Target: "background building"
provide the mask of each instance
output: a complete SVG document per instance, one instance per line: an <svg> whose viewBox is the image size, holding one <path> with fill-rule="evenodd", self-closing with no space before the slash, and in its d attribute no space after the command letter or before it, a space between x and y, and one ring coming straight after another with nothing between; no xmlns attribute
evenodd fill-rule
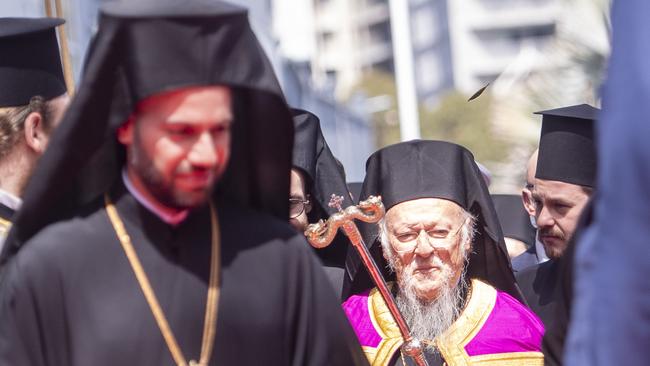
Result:
<svg viewBox="0 0 650 366"><path fill-rule="evenodd" d="M452 46L454 85L458 90L469 93L497 79L520 54L529 50L543 51L556 36L556 24L561 13L563 0L456 0L449 2L450 41Z"/></svg>
<svg viewBox="0 0 650 366"><path fill-rule="evenodd" d="M389 9L387 0L313 0L313 28L315 43L315 52L310 56L314 71L314 79L317 85L328 85L335 84L338 97L344 96L359 80L364 73L375 68L389 73L394 73Z"/></svg>
<svg viewBox="0 0 650 366"><path fill-rule="evenodd" d="M525 48L543 49L555 35L557 19L563 0L409 0L411 37L418 98L423 103L434 106L445 92L455 89L470 94L489 82L493 82ZM343 95L359 81L364 72L375 69L393 73L394 69L390 22L389 0L313 0L314 36L316 40L316 50L313 54L312 63L317 83L336 80L338 95Z"/></svg>

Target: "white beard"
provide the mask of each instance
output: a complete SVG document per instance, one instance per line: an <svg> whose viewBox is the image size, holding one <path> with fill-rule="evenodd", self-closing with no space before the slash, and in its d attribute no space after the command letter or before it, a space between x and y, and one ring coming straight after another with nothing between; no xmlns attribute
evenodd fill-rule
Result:
<svg viewBox="0 0 650 366"><path fill-rule="evenodd" d="M415 280L410 274L405 276L398 284L399 290L396 299L397 305L410 328L412 336L421 341L427 340L431 341L446 331L458 317L462 311L463 297L466 292L467 285L463 273L458 283L454 286L450 286L446 283L442 284L442 291L437 298L429 302L424 302L418 299L413 284ZM436 352L435 347L429 344L425 344L426 349L430 352Z"/></svg>

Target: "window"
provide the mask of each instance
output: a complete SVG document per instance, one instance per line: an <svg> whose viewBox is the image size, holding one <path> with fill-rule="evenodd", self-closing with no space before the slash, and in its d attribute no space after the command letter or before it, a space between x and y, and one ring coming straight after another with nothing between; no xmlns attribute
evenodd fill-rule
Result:
<svg viewBox="0 0 650 366"><path fill-rule="evenodd" d="M415 48L423 48L433 43L436 38L438 37L440 24L436 22L433 12L430 9L424 8L413 13L412 12L411 23L412 40Z"/></svg>

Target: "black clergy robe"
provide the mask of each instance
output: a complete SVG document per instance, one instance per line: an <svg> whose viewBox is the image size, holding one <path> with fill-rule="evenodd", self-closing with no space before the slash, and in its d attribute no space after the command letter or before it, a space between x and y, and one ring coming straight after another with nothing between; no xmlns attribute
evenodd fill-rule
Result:
<svg viewBox="0 0 650 366"><path fill-rule="evenodd" d="M110 222L102 203L81 216L47 227L30 240L9 263L2 284L0 316L0 365L43 366L173 365L174 362ZM210 365L365 365L366 361L358 343L318 262L302 237L294 233L287 224L269 216L241 208L217 206L221 231L221 286L215 342ZM193 211L177 228L167 225L140 204L121 185L111 195L173 332L187 361L199 359L205 313L211 250L209 210L207 206Z"/></svg>
<svg viewBox="0 0 650 366"><path fill-rule="evenodd" d="M514 273L520 272L524 269L535 265L539 263L536 251L536 247L537 246L533 245L524 252L516 257L511 259L512 268Z"/></svg>
<svg viewBox="0 0 650 366"><path fill-rule="evenodd" d="M522 292L530 308L543 322L546 330L550 328L555 317L558 297L558 280L559 268L558 261L553 259L522 270L516 273L516 278Z"/></svg>
<svg viewBox="0 0 650 366"><path fill-rule="evenodd" d="M572 241L563 256L555 261L556 280L553 299L553 311L552 316L543 338L542 347L546 366L558 366L563 365L563 360L564 348L567 332L571 317L571 309L573 298L573 262L574 264L576 242Z"/></svg>

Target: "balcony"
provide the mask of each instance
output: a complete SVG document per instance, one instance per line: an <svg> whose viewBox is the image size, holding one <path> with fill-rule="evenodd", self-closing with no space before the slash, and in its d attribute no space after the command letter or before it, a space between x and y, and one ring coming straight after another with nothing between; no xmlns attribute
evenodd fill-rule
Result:
<svg viewBox="0 0 650 366"><path fill-rule="evenodd" d="M503 1L491 0L475 0L472 4L462 8L464 13L458 15L466 18L466 22L473 30L482 30L500 28L513 28L531 25L542 25L555 22L559 15L561 10L557 1L507 0ZM503 6L494 7L488 6L484 6L483 2L506 4Z"/></svg>
<svg viewBox="0 0 650 366"><path fill-rule="evenodd" d="M374 2L372 3L368 3L365 5L359 5L359 8L357 10L356 21L359 26L369 26L373 24L384 22L390 18L390 12L389 7L387 2Z"/></svg>

